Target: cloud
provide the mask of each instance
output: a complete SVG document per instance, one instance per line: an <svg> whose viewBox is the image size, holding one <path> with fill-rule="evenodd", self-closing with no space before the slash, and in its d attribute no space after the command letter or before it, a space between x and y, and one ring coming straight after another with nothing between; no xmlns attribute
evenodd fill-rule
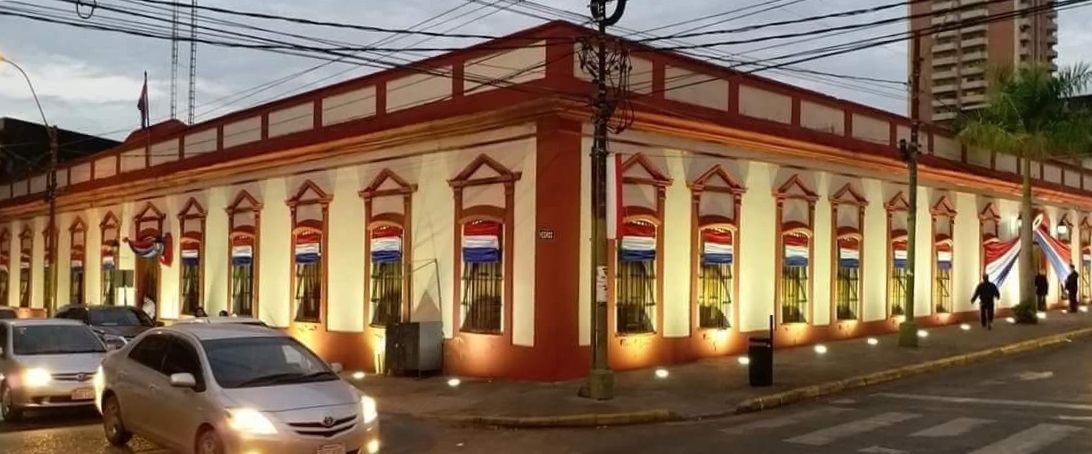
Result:
<svg viewBox="0 0 1092 454"><path fill-rule="evenodd" d="M161 41L4 17L0 33L0 49L24 64L41 91L48 115L61 126L93 133L121 130L112 137L123 137L140 123L135 105L144 71L149 72L153 120L169 116L170 42ZM405 29L431 18L422 29L504 35L553 18L588 15L587 0L559 0L528 2L509 0L402 0L395 2L352 3L336 0L250 2L239 0L221 0L215 6L290 16ZM354 63L333 63L317 68L324 61L251 50L198 46L197 112L199 120L379 70ZM779 5L783 7L705 29L724 29L858 8L861 0L745 1L688 0L684 2L652 2L631 0L625 16L612 31L623 35L689 19L697 22L654 32L663 35ZM881 84L778 70L759 74L898 113L906 113L906 89L896 84ZM897 81L907 80L906 43L895 44L793 65L802 68ZM243 24L358 45L384 40L386 46L464 46L475 41L407 36L389 37L383 34L202 14L203 19L215 17ZM869 38L905 30L905 22L822 39L809 38L791 45L767 49L761 48L792 40L725 46L696 52L766 59L829 45L865 41ZM1092 20L1092 8L1070 9L1060 15L1060 63L1092 60L1092 34L1086 27ZM882 13L733 35L687 39L699 43L825 28L905 15L906 10L896 9ZM33 120L37 113L24 87L9 73L0 69L0 115L14 115ZM182 44L179 73L179 117L186 118L188 45ZM372 55L390 63L421 59L421 55ZM117 0L99 0L100 5L137 8ZM98 18L126 18L100 9L95 13ZM747 5L764 5L734 14L718 15ZM165 11L146 8L144 13L164 15ZM251 35L270 36L254 30L241 30ZM224 29L226 25L208 22L206 26Z"/></svg>

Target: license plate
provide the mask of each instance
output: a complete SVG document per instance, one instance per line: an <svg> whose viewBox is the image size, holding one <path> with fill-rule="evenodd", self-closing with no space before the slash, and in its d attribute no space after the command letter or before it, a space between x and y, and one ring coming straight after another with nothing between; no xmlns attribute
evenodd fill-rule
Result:
<svg viewBox="0 0 1092 454"><path fill-rule="evenodd" d="M331 444L320 447L315 454L345 454L346 452L345 448L343 444Z"/></svg>
<svg viewBox="0 0 1092 454"><path fill-rule="evenodd" d="M71 400L93 400L95 395L93 388L82 388L73 391L71 395Z"/></svg>

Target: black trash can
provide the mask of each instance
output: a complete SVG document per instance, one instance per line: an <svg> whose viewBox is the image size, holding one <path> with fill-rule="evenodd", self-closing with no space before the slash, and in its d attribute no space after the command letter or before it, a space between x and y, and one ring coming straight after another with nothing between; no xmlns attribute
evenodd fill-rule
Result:
<svg viewBox="0 0 1092 454"><path fill-rule="evenodd" d="M768 387L773 385L773 343L772 338L749 338L748 352L749 362L749 378L750 386L755 387Z"/></svg>

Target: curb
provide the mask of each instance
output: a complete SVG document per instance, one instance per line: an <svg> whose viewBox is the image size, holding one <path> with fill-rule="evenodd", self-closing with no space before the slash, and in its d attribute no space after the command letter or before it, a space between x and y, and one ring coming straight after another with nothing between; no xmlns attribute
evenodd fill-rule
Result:
<svg viewBox="0 0 1092 454"><path fill-rule="evenodd" d="M583 414L552 416L529 417L487 416L438 416L431 418L459 424L496 427L529 429L534 428L578 428L635 425L679 421L686 419L669 410L648 410L644 411L597 414Z"/></svg>
<svg viewBox="0 0 1092 454"><path fill-rule="evenodd" d="M752 413L793 404L801 401L850 390L899 380L953 367L975 363L1003 356L1040 349L1069 342L1076 338L1092 336L1092 328L1085 328L1064 333L1037 338L1003 346L911 365L853 377L846 379L798 388L745 400L735 408L735 414Z"/></svg>

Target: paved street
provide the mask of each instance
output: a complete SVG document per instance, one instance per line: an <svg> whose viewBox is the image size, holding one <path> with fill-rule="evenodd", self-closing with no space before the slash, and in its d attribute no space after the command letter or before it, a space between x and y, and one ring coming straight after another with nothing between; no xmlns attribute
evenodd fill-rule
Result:
<svg viewBox="0 0 1092 454"><path fill-rule="evenodd" d="M717 420L610 429L520 431L461 428L401 417L385 417L382 430L386 452L407 453L449 452L468 453L602 453L619 452L670 453L699 451L784 454L797 453L928 454L949 453L974 454L1026 454L1092 452L1092 341L1078 341L1062 347L932 375L786 409ZM123 452L106 448L93 414L75 414L58 419L50 418L0 429L0 453L41 453L76 452L89 454ZM158 453L163 451L137 440L131 452Z"/></svg>

